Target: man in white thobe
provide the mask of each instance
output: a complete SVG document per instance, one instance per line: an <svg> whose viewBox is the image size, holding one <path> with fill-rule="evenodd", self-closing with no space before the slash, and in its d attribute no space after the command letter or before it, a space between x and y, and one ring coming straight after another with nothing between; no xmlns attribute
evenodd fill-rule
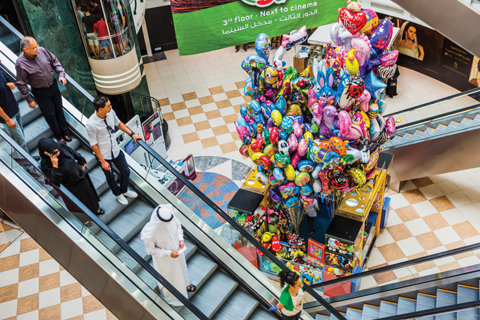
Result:
<svg viewBox="0 0 480 320"><path fill-rule="evenodd" d="M185 254L177 252L185 246L182 227L180 221L173 214L173 208L171 204L162 204L153 210L150 221L142 228L141 237L145 244L147 253L151 255L156 269L161 275L181 293L188 298L188 292L193 292L196 288L188 282L188 273ZM163 290L163 294L167 303L174 306L182 305L169 290ZM164 289L162 285L158 283L160 290Z"/></svg>

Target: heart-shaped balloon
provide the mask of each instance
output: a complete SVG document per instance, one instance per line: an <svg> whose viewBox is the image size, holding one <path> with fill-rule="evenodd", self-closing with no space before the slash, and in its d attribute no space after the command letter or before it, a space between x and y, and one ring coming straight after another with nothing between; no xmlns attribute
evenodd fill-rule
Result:
<svg viewBox="0 0 480 320"><path fill-rule="evenodd" d="M353 34L361 30L366 23L367 22L367 18L365 12L359 11L361 12L353 12L349 10L346 8L342 8L339 13L339 20L351 34Z"/></svg>
<svg viewBox="0 0 480 320"><path fill-rule="evenodd" d="M381 66L385 67L389 66L393 66L396 62L398 58L399 52L400 51L394 50L387 53L380 58Z"/></svg>

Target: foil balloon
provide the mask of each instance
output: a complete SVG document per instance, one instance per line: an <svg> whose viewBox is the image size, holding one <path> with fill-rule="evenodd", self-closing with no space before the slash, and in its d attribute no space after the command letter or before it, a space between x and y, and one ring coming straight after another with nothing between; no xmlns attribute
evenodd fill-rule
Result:
<svg viewBox="0 0 480 320"><path fill-rule="evenodd" d="M299 152L295 152L295 154L293 155L291 159L291 163L294 168L297 168L298 164L299 163L301 158L299 154L297 153Z"/></svg>
<svg viewBox="0 0 480 320"><path fill-rule="evenodd" d="M256 180L263 185L267 185L269 184L269 180L266 174L261 172L257 172L256 176Z"/></svg>
<svg viewBox="0 0 480 320"><path fill-rule="evenodd" d="M398 58L399 53L400 52L396 50L392 50L381 57L380 60L381 66L386 67L395 65L396 62Z"/></svg>
<svg viewBox="0 0 480 320"><path fill-rule="evenodd" d="M289 135L283 131L279 131L279 140L282 140L287 141L288 139L288 137Z"/></svg>
<svg viewBox="0 0 480 320"><path fill-rule="evenodd" d="M357 99L358 98L363 94L365 87L364 81L359 76L355 76L351 81L349 86L348 88L348 92L349 96L353 99Z"/></svg>
<svg viewBox="0 0 480 320"><path fill-rule="evenodd" d="M285 173L287 180L293 181L295 178L295 171L292 165L290 163L285 169Z"/></svg>
<svg viewBox="0 0 480 320"><path fill-rule="evenodd" d="M311 175L313 179L318 179L319 177L320 172L321 168L321 166L319 165L317 165L312 172Z"/></svg>
<svg viewBox="0 0 480 320"><path fill-rule="evenodd" d="M298 144L297 151L301 157L304 157L306 155L308 147L307 143L305 139L301 139Z"/></svg>
<svg viewBox="0 0 480 320"><path fill-rule="evenodd" d="M270 134L269 137L269 141L274 144L277 144L279 140L279 132L277 127L274 127L269 130Z"/></svg>
<svg viewBox="0 0 480 320"><path fill-rule="evenodd" d="M367 21L365 25L360 31L360 33L362 33L368 36L378 26L378 22L379 20L377 15L376 12L370 9L362 9L362 12L366 13Z"/></svg>
<svg viewBox="0 0 480 320"><path fill-rule="evenodd" d="M385 18L380 21L378 27L372 33L369 38L372 47L376 52L378 54L384 51L388 46L393 34L393 25L390 19Z"/></svg>
<svg viewBox="0 0 480 320"><path fill-rule="evenodd" d="M295 137L294 133L291 133L288 139L289 149L290 152L292 152L296 150L298 146L298 142L296 136Z"/></svg>
<svg viewBox="0 0 480 320"><path fill-rule="evenodd" d="M309 173L313 171L314 169L314 163L310 160L303 160L298 163L298 170L302 172L307 172Z"/></svg>
<svg viewBox="0 0 480 320"><path fill-rule="evenodd" d="M386 84L378 79L373 71L371 71L367 76L364 81L365 85L365 89L368 90L372 97L377 98L375 99L380 99L381 91L383 89L387 86Z"/></svg>
<svg viewBox="0 0 480 320"><path fill-rule="evenodd" d="M367 22L367 18L365 12L359 11L360 12L355 12L350 10L346 8L343 8L339 10L339 20L346 29L352 34L354 34L359 31L365 26Z"/></svg>
<svg viewBox="0 0 480 320"><path fill-rule="evenodd" d="M270 55L270 46L269 41L270 43L270 38L264 33L260 33L257 37L255 43L255 49L258 55L266 61L268 62Z"/></svg>
<svg viewBox="0 0 480 320"><path fill-rule="evenodd" d="M282 170L283 169L278 168L274 168L273 171L273 175L276 180L281 181L285 179L284 174Z"/></svg>
<svg viewBox="0 0 480 320"><path fill-rule="evenodd" d="M253 84L253 81L251 77L249 77L245 80L244 91L245 95L248 96L253 97L256 93L255 94L256 89Z"/></svg>
<svg viewBox="0 0 480 320"><path fill-rule="evenodd" d="M297 193L297 189L298 190L294 182L290 182L279 186L279 189L283 197L285 198L289 196L292 196Z"/></svg>
<svg viewBox="0 0 480 320"><path fill-rule="evenodd" d="M286 65L286 62L282 61L284 54L285 50L286 49L281 46L280 46L275 53L273 59L273 65L277 70L278 71L282 71L284 66Z"/></svg>
<svg viewBox="0 0 480 320"><path fill-rule="evenodd" d="M290 158L287 156L283 155L279 153L277 153L274 155L275 165L280 168L284 168L288 165L290 164Z"/></svg>
<svg viewBox="0 0 480 320"><path fill-rule="evenodd" d="M359 71L359 64L354 54L355 50L356 49L350 49L347 54L347 58L345 61L345 66L351 75L356 75Z"/></svg>
<svg viewBox="0 0 480 320"><path fill-rule="evenodd" d="M281 154L285 156L288 156L289 154L289 147L288 143L284 140L280 140L278 143L278 149Z"/></svg>
<svg viewBox="0 0 480 320"><path fill-rule="evenodd" d="M351 41L353 37L351 33L340 23L339 24L338 22L333 24L330 30L330 36L332 41L335 46L340 47L345 46L345 50L350 50L351 46Z"/></svg>
<svg viewBox="0 0 480 320"><path fill-rule="evenodd" d="M282 127L283 131L289 134L290 132L293 128L293 121L288 117L284 117L282 120Z"/></svg>
<svg viewBox="0 0 480 320"><path fill-rule="evenodd" d="M300 189L300 194L303 196L308 196L312 194L313 193L313 189L311 185L309 184L307 184L303 186Z"/></svg>
<svg viewBox="0 0 480 320"><path fill-rule="evenodd" d="M298 205L299 201L299 197L297 196L292 196L294 197L289 197L286 201L286 203L285 201L287 207L291 208L292 207L296 207L294 206Z"/></svg>
<svg viewBox="0 0 480 320"><path fill-rule="evenodd" d="M282 181L276 180L272 174L269 178L270 184L273 186L278 186L282 184L284 182Z"/></svg>
<svg viewBox="0 0 480 320"><path fill-rule="evenodd" d="M280 203L282 201L282 197L280 193L276 190L274 189L270 189L269 192L270 197L274 203Z"/></svg>
<svg viewBox="0 0 480 320"><path fill-rule="evenodd" d="M275 126L279 127L281 125L282 121L282 116L279 110L273 110L271 116L273 123L274 121Z"/></svg>
<svg viewBox="0 0 480 320"><path fill-rule="evenodd" d="M320 180L319 179L315 179L313 183L313 189L315 193L321 192L322 190L322 185Z"/></svg>
<svg viewBox="0 0 480 320"><path fill-rule="evenodd" d="M386 125L385 127L386 133L389 137L393 135L395 133L396 129L396 123L394 118L393 117L389 117L386 121Z"/></svg>
<svg viewBox="0 0 480 320"><path fill-rule="evenodd" d="M300 187L304 186L310 182L310 175L306 172L300 172L295 178L295 184Z"/></svg>
<svg viewBox="0 0 480 320"><path fill-rule="evenodd" d="M301 126L298 122L294 122L293 129L294 134L297 139L301 137L303 135L303 131Z"/></svg>
<svg viewBox="0 0 480 320"><path fill-rule="evenodd" d="M352 41L352 48L356 50L355 51L354 54L358 62L359 66L363 66L365 63L368 55L369 56L370 55L370 51L371 47L370 41L367 36L361 35L358 36L353 38Z"/></svg>
<svg viewBox="0 0 480 320"><path fill-rule="evenodd" d="M273 144L269 144L264 148L263 153L268 157L270 158L275 155L274 154L278 152L278 151L275 145Z"/></svg>
<svg viewBox="0 0 480 320"><path fill-rule="evenodd" d="M360 103L359 106L362 111L367 112L368 112L369 108L369 102L371 98L371 93L370 95L369 91L364 89L364 90L361 96L356 99L356 101Z"/></svg>
<svg viewBox="0 0 480 320"><path fill-rule="evenodd" d="M277 100L275 104L275 109L279 111L281 116L283 116L285 112L286 108L286 102L282 94Z"/></svg>
<svg viewBox="0 0 480 320"><path fill-rule="evenodd" d="M267 64L266 60L255 54L252 54L245 58L241 64L242 69L252 78L252 82L253 88L258 88L259 84L259 78L261 74L261 73L265 68Z"/></svg>
<svg viewBox="0 0 480 320"><path fill-rule="evenodd" d="M347 149L343 140L337 137L332 137L329 139L329 143L332 150L342 157L343 157L347 155Z"/></svg>

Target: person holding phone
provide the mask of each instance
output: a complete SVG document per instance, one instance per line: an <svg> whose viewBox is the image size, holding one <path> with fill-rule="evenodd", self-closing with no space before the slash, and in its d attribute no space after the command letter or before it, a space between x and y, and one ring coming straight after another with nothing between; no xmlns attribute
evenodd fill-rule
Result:
<svg viewBox="0 0 480 320"><path fill-rule="evenodd" d="M100 199L88 174L88 166L86 161L79 153L62 143L58 143L51 139L43 138L38 142L38 147L41 158L41 169L51 183L57 186L63 185L79 200L96 215L100 215L106 212L99 207Z"/></svg>
<svg viewBox="0 0 480 320"><path fill-rule="evenodd" d="M150 221L145 225L141 232L141 239L144 241L147 253L151 255L156 270L171 284L188 299L188 292L196 291L196 287L188 282L188 271L185 256L182 252L186 250L183 236L183 232L181 224L178 218L173 215L173 206L170 204L162 204L155 208L152 213ZM165 289L164 294L166 302L173 306L182 306L181 302L169 291ZM163 288L162 284L158 282L159 289Z"/></svg>

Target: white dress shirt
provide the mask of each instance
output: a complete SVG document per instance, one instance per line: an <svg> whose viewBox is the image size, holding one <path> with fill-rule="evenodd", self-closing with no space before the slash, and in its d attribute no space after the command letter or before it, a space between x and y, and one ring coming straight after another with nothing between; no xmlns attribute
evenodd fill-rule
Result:
<svg viewBox="0 0 480 320"><path fill-rule="evenodd" d="M107 124L113 131L121 122L113 109L106 115L106 119L102 119L97 116L96 112L89 118L87 122L86 129L88 134L88 138L91 146L98 145L100 152L105 160L111 160L119 155L120 151L120 148L115 138L115 134L110 132L107 128Z"/></svg>

